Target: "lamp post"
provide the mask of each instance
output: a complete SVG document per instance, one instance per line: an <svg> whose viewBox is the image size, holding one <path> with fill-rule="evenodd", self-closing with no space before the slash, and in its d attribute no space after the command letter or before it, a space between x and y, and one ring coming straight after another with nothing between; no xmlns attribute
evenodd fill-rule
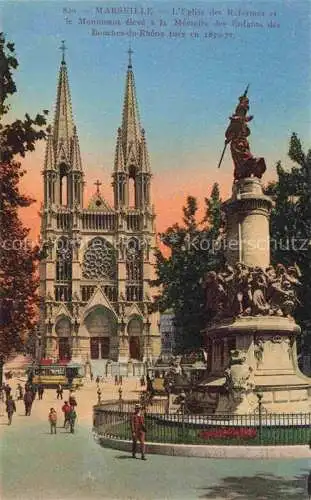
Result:
<svg viewBox="0 0 311 500"><path fill-rule="evenodd" d="M41 353L41 340L42 338L40 334L38 333L36 333L35 353L35 359L39 362L42 356Z"/></svg>
<svg viewBox="0 0 311 500"><path fill-rule="evenodd" d="M184 442L185 419L185 409L186 395L184 391L182 391L180 395L180 401L182 417L182 438Z"/></svg>
<svg viewBox="0 0 311 500"><path fill-rule="evenodd" d="M262 401L263 395L261 392L257 392L256 394L258 399L258 406L259 424L259 438L260 446L262 443Z"/></svg>
<svg viewBox="0 0 311 500"><path fill-rule="evenodd" d="M146 321L145 326L146 324L147 340L147 346L146 353L147 361L150 362L150 331L151 323L148 314Z"/></svg>

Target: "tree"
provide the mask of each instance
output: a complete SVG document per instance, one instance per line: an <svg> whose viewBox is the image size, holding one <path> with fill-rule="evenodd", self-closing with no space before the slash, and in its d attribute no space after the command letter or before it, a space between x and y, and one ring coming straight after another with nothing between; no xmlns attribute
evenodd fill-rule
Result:
<svg viewBox="0 0 311 500"><path fill-rule="evenodd" d="M275 204L271 216L271 244L272 262L298 266L301 273L300 280L302 284L299 295L300 302L295 313L295 318L302 327L304 333L311 329L311 282L310 278L311 274L311 148L305 155L301 142L294 132L290 138L289 157L295 164L289 169L284 169L279 161L276 167L278 179L267 186L266 193L274 198ZM309 335L308 343L311 352L311 335Z"/></svg>
<svg viewBox="0 0 311 500"><path fill-rule="evenodd" d="M175 224L167 229L164 233L160 234L161 241L169 250L170 255L166 257L159 249L156 253L156 268L157 278L153 284L161 288L161 292L154 302L161 312L167 309L173 309L175 317L175 324L178 332L177 339L177 348L179 352L197 348L202 346L201 330L206 326L204 291L202 285L202 279L205 273L220 266L222 259L221 243L220 239L221 221L219 186L214 184L210 198L205 198L205 215L202 221L198 221L197 213L198 209L197 199L189 195L186 204L183 208L183 225Z"/></svg>
<svg viewBox="0 0 311 500"><path fill-rule="evenodd" d="M38 279L35 275L36 263L39 257L39 248L33 246L27 238L29 231L23 224L19 218L18 210L22 207L28 207L34 200L21 193L19 187L20 178L26 173L16 158L17 154L24 158L27 152L34 150L36 141L45 138L46 132L45 128L47 111L42 114L38 114L33 119L27 113L23 120L19 119L4 125L0 123L0 190L1 194L0 203L0 243L1 247L0 266L0 351L7 356L12 350L21 350L24 342L33 329L36 318L36 312ZM4 35L0 32L0 120L8 113L10 106L7 101L17 90L12 73L18 68L18 62L15 56L14 44L6 41Z"/></svg>

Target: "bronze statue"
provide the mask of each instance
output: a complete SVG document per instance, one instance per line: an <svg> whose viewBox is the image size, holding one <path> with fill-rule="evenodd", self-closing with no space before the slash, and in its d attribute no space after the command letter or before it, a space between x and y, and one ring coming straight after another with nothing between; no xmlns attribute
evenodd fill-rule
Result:
<svg viewBox="0 0 311 500"><path fill-rule="evenodd" d="M205 293L205 308L207 320L211 322L222 319L246 316L283 316L291 318L295 308L299 303L297 289L301 286L299 270L295 267L285 268L284 264L277 264L276 268L270 266L265 269L247 266L243 263L237 262L233 268L227 264L221 272L210 271L206 274L204 283Z"/></svg>
<svg viewBox="0 0 311 500"><path fill-rule="evenodd" d="M239 97L239 102L233 115L229 117L230 123L225 133L225 145L218 167L220 167L227 145L230 143L231 154L234 165L234 179L238 180L254 176L258 178L261 178L266 169L265 161L264 158L255 158L251 152L249 143L247 139L251 132L247 124L253 119L253 116L247 114L249 110L249 100L247 96L248 86L243 95Z"/></svg>
<svg viewBox="0 0 311 500"><path fill-rule="evenodd" d="M253 315L268 315L270 312L270 307L266 299L267 280L263 271L259 268L255 268L252 274L252 278L250 283L251 287L251 303L252 301L251 311Z"/></svg>
<svg viewBox="0 0 311 500"><path fill-rule="evenodd" d="M205 309L208 316L212 319L222 314L225 308L226 301L227 297L223 285L220 281L217 273L213 271L210 271L206 274L204 283L205 293Z"/></svg>

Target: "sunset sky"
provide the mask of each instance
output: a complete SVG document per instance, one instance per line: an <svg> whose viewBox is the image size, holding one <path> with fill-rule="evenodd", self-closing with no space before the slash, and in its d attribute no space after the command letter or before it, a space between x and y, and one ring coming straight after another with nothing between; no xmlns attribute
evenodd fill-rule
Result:
<svg viewBox="0 0 311 500"><path fill-rule="evenodd" d="M95 189L94 182L100 178L105 197L112 202L111 174L113 166L116 134L121 118L129 41L134 51L133 63L141 122L145 129L153 174L153 198L157 213L157 230L161 231L180 218L181 208L188 194L197 196L201 205L215 181L220 182L223 198L230 194L233 167L229 149L220 170L216 168L224 143L224 133L239 96L249 82L250 112L255 116L251 126L251 150L255 155L265 157L268 168L265 180L273 179L275 163L280 160L289 165L290 161L286 159L289 137L294 130L306 146L310 148L311 98L310 1L204 2L112 2L30 1L0 2L2 28L8 40L14 41L20 65L15 74L18 92L11 100L10 119L49 108L52 121L61 53L59 49L62 40L66 40L66 55L74 116L77 127L87 184L86 193L88 198ZM23 212L24 221L31 229L33 238L38 234L40 221L37 214L42 197L42 173L45 145L41 144L23 162L28 172L23 182L23 188L38 202ZM132 30L153 30L164 33L162 37L146 36L91 36L92 28L108 32L129 29L125 22L128 18L146 23L139 27L131 25ZM119 8L132 7L153 9L151 14L100 14L95 10L98 6ZM79 18L89 20L120 20L121 26L100 26L80 23ZM185 37L171 38L169 31L176 33L185 32ZM229 36L215 39L208 36L210 32ZM199 27L185 26L189 21L199 23ZM64 12L64 8L76 9L75 13ZM182 9L197 8L197 14ZM215 26L217 20L227 25ZM272 19L275 27L267 28ZM194 31L199 34L195 39L191 35ZM178 27L175 20L183 22ZM247 28L249 22L256 24ZM247 12L257 12L256 16Z"/></svg>

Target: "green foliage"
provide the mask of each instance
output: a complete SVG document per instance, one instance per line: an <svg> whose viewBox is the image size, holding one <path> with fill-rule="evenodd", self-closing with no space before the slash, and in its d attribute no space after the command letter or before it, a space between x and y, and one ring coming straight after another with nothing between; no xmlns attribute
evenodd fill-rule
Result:
<svg viewBox="0 0 311 500"><path fill-rule="evenodd" d="M280 163L276 165L278 180L268 185L266 192L274 198L275 202L271 217L271 241L272 263L278 262L288 265L298 265L301 272L301 279L302 285L299 296L300 304L295 313L297 322L307 331L307 326L311 327L311 240L311 149L305 155L301 142L294 132L290 140L289 157L295 164L289 169L284 169Z"/></svg>
<svg viewBox="0 0 311 500"><path fill-rule="evenodd" d="M33 329L36 317L37 293L38 279L35 275L36 265L39 256L38 247L33 247L27 238L29 230L25 228L19 217L19 208L29 206L33 201L27 196L21 193L19 187L20 178L26 173L16 159L16 154L24 157L27 152L34 150L36 141L45 138L46 110L42 114L38 114L33 119L27 113L23 120L18 119L11 123L0 124L1 157L0 162L0 245L1 249L0 262L0 352L8 355L13 349L20 350L27 337ZM0 119L7 114L10 108L7 99L17 92L12 72L17 69L18 65L14 50L14 44L6 41L4 36L1 32L0 37Z"/></svg>
<svg viewBox="0 0 311 500"><path fill-rule="evenodd" d="M214 184L210 198L205 198L205 215L202 221L198 221L198 206L197 201L193 196L188 196L186 204L183 208L183 225L175 224L160 235L162 242L169 251L162 253L159 249L156 254L156 265L157 279L153 284L161 288L161 293L156 300L156 305L162 312L168 309L173 309L175 316L175 323L178 331L177 342L177 348L179 352L196 348L202 345L201 331L204 327L206 322L204 307L204 292L202 286L202 278L207 271L212 270L219 266L222 260L222 252L216 247L221 247L220 236L221 219L220 210L221 203L218 184Z"/></svg>

